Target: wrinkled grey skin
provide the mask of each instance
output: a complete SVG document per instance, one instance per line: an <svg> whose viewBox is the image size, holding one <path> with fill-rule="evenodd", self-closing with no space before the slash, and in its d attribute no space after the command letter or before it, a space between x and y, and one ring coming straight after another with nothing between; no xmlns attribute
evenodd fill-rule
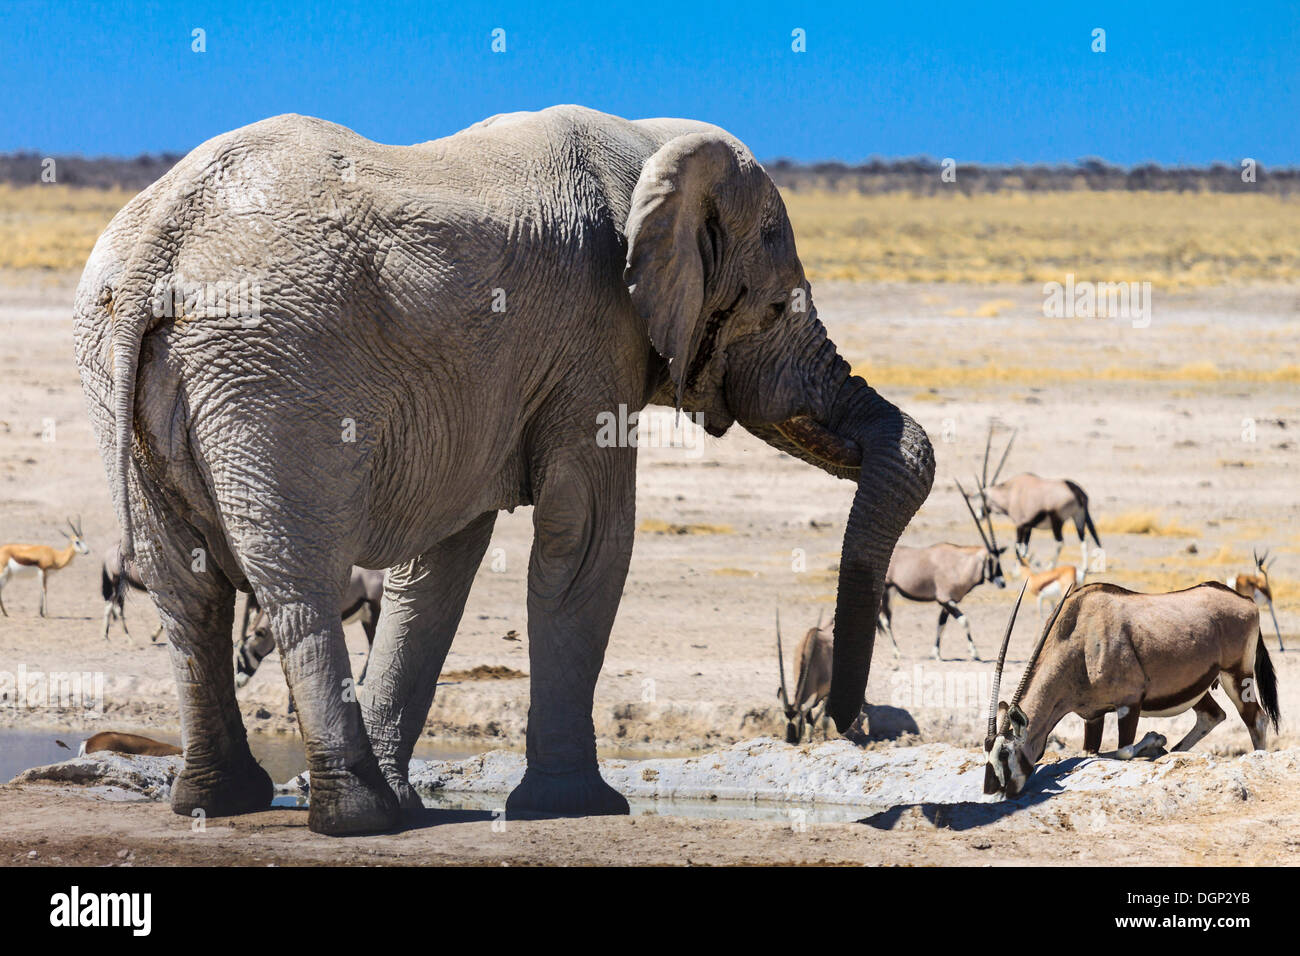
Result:
<svg viewBox="0 0 1300 956"><path fill-rule="evenodd" d="M591 711L594 689L633 547L636 448L597 445L598 413L677 401L719 436L737 421L773 445L858 483L841 561L830 713L843 730L860 712L883 576L894 544L932 485L933 454L922 429L851 374L818 321L778 191L742 144L715 126L684 120L627 121L574 106L494 117L448 138L409 147L382 146L315 118L280 116L208 141L119 213L96 245L77 291L75 345L92 419L112 483L128 557L133 549L168 632L179 689L187 759L171 798L176 812L236 813L268 806L271 783L250 756L235 700L229 637L236 588L249 586L267 610L298 712L313 780L309 826L324 833L384 830L419 800L406 782L407 764L498 510L533 504L535 535L527 579L531 692L525 777L506 803L509 814L627 813L627 802L598 776ZM354 701L338 608L350 565L390 569L367 682ZM159 284L234 283L256 281L261 318L214 315L191 296L178 319L150 302ZM207 555L206 571L192 571L196 548Z"/></svg>

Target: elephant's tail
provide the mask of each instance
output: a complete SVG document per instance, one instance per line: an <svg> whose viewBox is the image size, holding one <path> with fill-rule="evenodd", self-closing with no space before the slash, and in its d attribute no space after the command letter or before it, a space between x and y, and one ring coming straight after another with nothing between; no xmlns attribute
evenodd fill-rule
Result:
<svg viewBox="0 0 1300 956"><path fill-rule="evenodd" d="M120 558L123 569L129 567L135 556L134 532L129 501L129 474L134 438L134 413L139 360L143 339L156 321L153 299L159 292L154 286L154 277L170 274L170 263L163 260L174 246L151 222L137 241L116 287L105 291L104 305L112 323L111 348L112 413L114 420L114 457L111 476L115 507L121 531ZM118 590L123 590L126 576L124 572Z"/></svg>

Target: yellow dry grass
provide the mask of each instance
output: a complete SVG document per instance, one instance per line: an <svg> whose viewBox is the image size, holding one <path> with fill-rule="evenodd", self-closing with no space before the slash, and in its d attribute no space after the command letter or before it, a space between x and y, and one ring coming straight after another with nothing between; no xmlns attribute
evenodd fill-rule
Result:
<svg viewBox="0 0 1300 956"><path fill-rule="evenodd" d="M784 196L809 278L884 281L1007 283L1062 281L1071 272L1081 281L1149 281L1162 290L1244 282L1300 280L1300 200L1251 194L1106 192L1013 193L916 197L901 193L864 196L851 192L789 192ZM99 190L47 184L21 187L0 185L0 268L80 270L98 234L133 194L125 190ZM995 299L977 308L975 315L998 315L1008 304Z"/></svg>
<svg viewBox="0 0 1300 956"><path fill-rule="evenodd" d="M843 192L786 192L785 198L802 261L810 278L873 281L962 282L982 284L1063 281L1067 272L1088 281L1148 281L1160 289L1190 288L1253 281L1292 281L1300 279L1300 200L1261 195L1214 193L1094 192L1012 193L915 197L902 193L869 196Z"/></svg>
<svg viewBox="0 0 1300 956"><path fill-rule="evenodd" d="M1160 536L1196 536L1199 532L1195 529L1178 524L1175 520L1164 521L1159 510L1135 510L1107 517L1097 522L1098 531L1102 534L1138 534Z"/></svg>
<svg viewBox="0 0 1300 956"><path fill-rule="evenodd" d="M128 190L81 189L54 184L17 187L0 184L0 268L60 271L81 269L99 235L117 211L133 197L134 193Z"/></svg>
<svg viewBox="0 0 1300 956"><path fill-rule="evenodd" d="M1018 387L1055 385L1067 382L1118 382L1129 381L1237 384L1243 383L1300 385L1300 365L1288 364L1270 369L1230 367L1222 368L1212 362L1203 361L1174 366L1146 365L1077 365L1068 367L1030 366L995 363L951 366L921 365L873 365L853 369L874 386L929 388L1005 385Z"/></svg>
<svg viewBox="0 0 1300 956"><path fill-rule="evenodd" d="M646 533L688 535L731 534L735 531L730 525L698 523L672 523L658 519L645 519L638 524L638 531Z"/></svg>

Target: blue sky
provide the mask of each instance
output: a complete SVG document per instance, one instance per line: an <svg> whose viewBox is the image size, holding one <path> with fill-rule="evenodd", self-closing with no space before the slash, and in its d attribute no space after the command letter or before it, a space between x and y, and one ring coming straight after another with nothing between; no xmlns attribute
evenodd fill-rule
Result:
<svg viewBox="0 0 1300 956"><path fill-rule="evenodd" d="M761 158L861 160L871 155L953 157L960 162L1057 162L1095 155L1119 164L1232 162L1249 155L1265 165L1300 165L1300 7L1263 2L949 4L941 2L713 5L705 2L551 4L513 0L490 4L360 3L159 2L63 3L6 0L0 16L0 150L115 155L188 150L211 136L276 113L299 112L338 121L377 141L408 144L445 135L493 113L573 101L629 117L672 115L710 120L733 131ZM792 52L791 30L806 30L807 53ZM1092 29L1106 29L1106 53L1092 53ZM505 29L506 53L491 53L491 31ZM206 53L191 52L194 28L206 30Z"/></svg>

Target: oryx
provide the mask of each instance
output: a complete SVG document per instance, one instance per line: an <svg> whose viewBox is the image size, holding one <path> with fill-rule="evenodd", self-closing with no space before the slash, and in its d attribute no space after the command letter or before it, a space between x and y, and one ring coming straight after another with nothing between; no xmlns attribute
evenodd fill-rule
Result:
<svg viewBox="0 0 1300 956"><path fill-rule="evenodd" d="M125 565L122 560L119 540L108 549L101 567L101 593L105 602L102 635L107 640L112 620L120 620L124 633L130 636L124 613L125 594L128 588L147 593L146 587L136 572L134 562ZM164 628L161 623L151 636L151 642L156 642Z"/></svg>
<svg viewBox="0 0 1300 956"><path fill-rule="evenodd" d="M1062 528L1067 521L1073 522L1080 541L1083 568L1088 568L1088 548L1085 531L1090 534L1097 547L1101 546L1088 506L1088 496L1078 484L1068 479L1045 479L1030 473L1019 474L998 484L998 479L1017 433L1012 434L990 482L988 475L988 465L993 432L990 428L978 490L968 498L982 518L985 510L1009 517L1016 529L1016 552L1028 559L1030 534L1035 527L1050 527L1056 542L1056 550L1049 566L1056 566L1063 546Z"/></svg>
<svg viewBox="0 0 1300 956"><path fill-rule="evenodd" d="M258 668L261 662L275 647L268 616L258 603L254 595L250 593L247 600L241 633L235 643L235 687L244 687ZM382 603L385 571L354 567L344 594L340 613L344 624L361 621L370 648L373 644ZM357 683L358 687L364 681L368 664L368 655ZM253 618L250 631L248 622L250 614Z"/></svg>
<svg viewBox="0 0 1300 956"><path fill-rule="evenodd" d="M1262 558L1254 548L1253 557L1256 574L1235 574L1228 577L1225 583L1239 594L1253 599L1257 604L1268 607L1277 635L1280 652L1285 652L1274 608L1268 570L1276 560L1269 561L1267 548Z"/></svg>
<svg viewBox="0 0 1300 956"><path fill-rule="evenodd" d="M787 720L786 743L802 742L805 726L810 727L810 740L819 720L826 720L825 704L830 692L833 650L833 626L822 628L820 614L817 625L807 631L797 647L796 689L793 704L787 692L778 611L776 613L776 631L780 685L777 693Z"/></svg>
<svg viewBox="0 0 1300 956"><path fill-rule="evenodd" d="M1094 583L1070 592L1057 606L1038 639L1010 705L996 703L1009 637L1020 602L1013 609L994 674L985 749L987 758L984 792L1014 797L1020 793L1042 755L1049 734L1066 714L1075 713L1085 721L1084 750L1092 754L1099 751L1106 712L1117 713L1121 754L1133 744L1140 716L1169 717L1194 708L1197 723L1173 749L1188 750L1226 717L1208 692L1220 683L1246 725L1254 749L1263 749L1268 723L1277 729L1279 717L1277 680L1259 626L1259 613L1255 604L1218 582L1207 582L1184 590L1159 594L1136 593L1111 584Z"/></svg>
<svg viewBox="0 0 1300 956"><path fill-rule="evenodd" d="M933 657L940 660L940 640L945 623L950 615L964 626L972 660L979 659L967 619L957 605L975 586L990 580L999 588L1006 587L999 556L1006 550L997 546L991 523L985 516L986 527L976 515L964 490L958 481L957 486L981 536L982 546L966 547L945 543L919 548L896 546L887 570L877 629L888 634L893 644L895 658L900 654L892 629L891 591L896 591L910 601L937 603L940 607Z"/></svg>

